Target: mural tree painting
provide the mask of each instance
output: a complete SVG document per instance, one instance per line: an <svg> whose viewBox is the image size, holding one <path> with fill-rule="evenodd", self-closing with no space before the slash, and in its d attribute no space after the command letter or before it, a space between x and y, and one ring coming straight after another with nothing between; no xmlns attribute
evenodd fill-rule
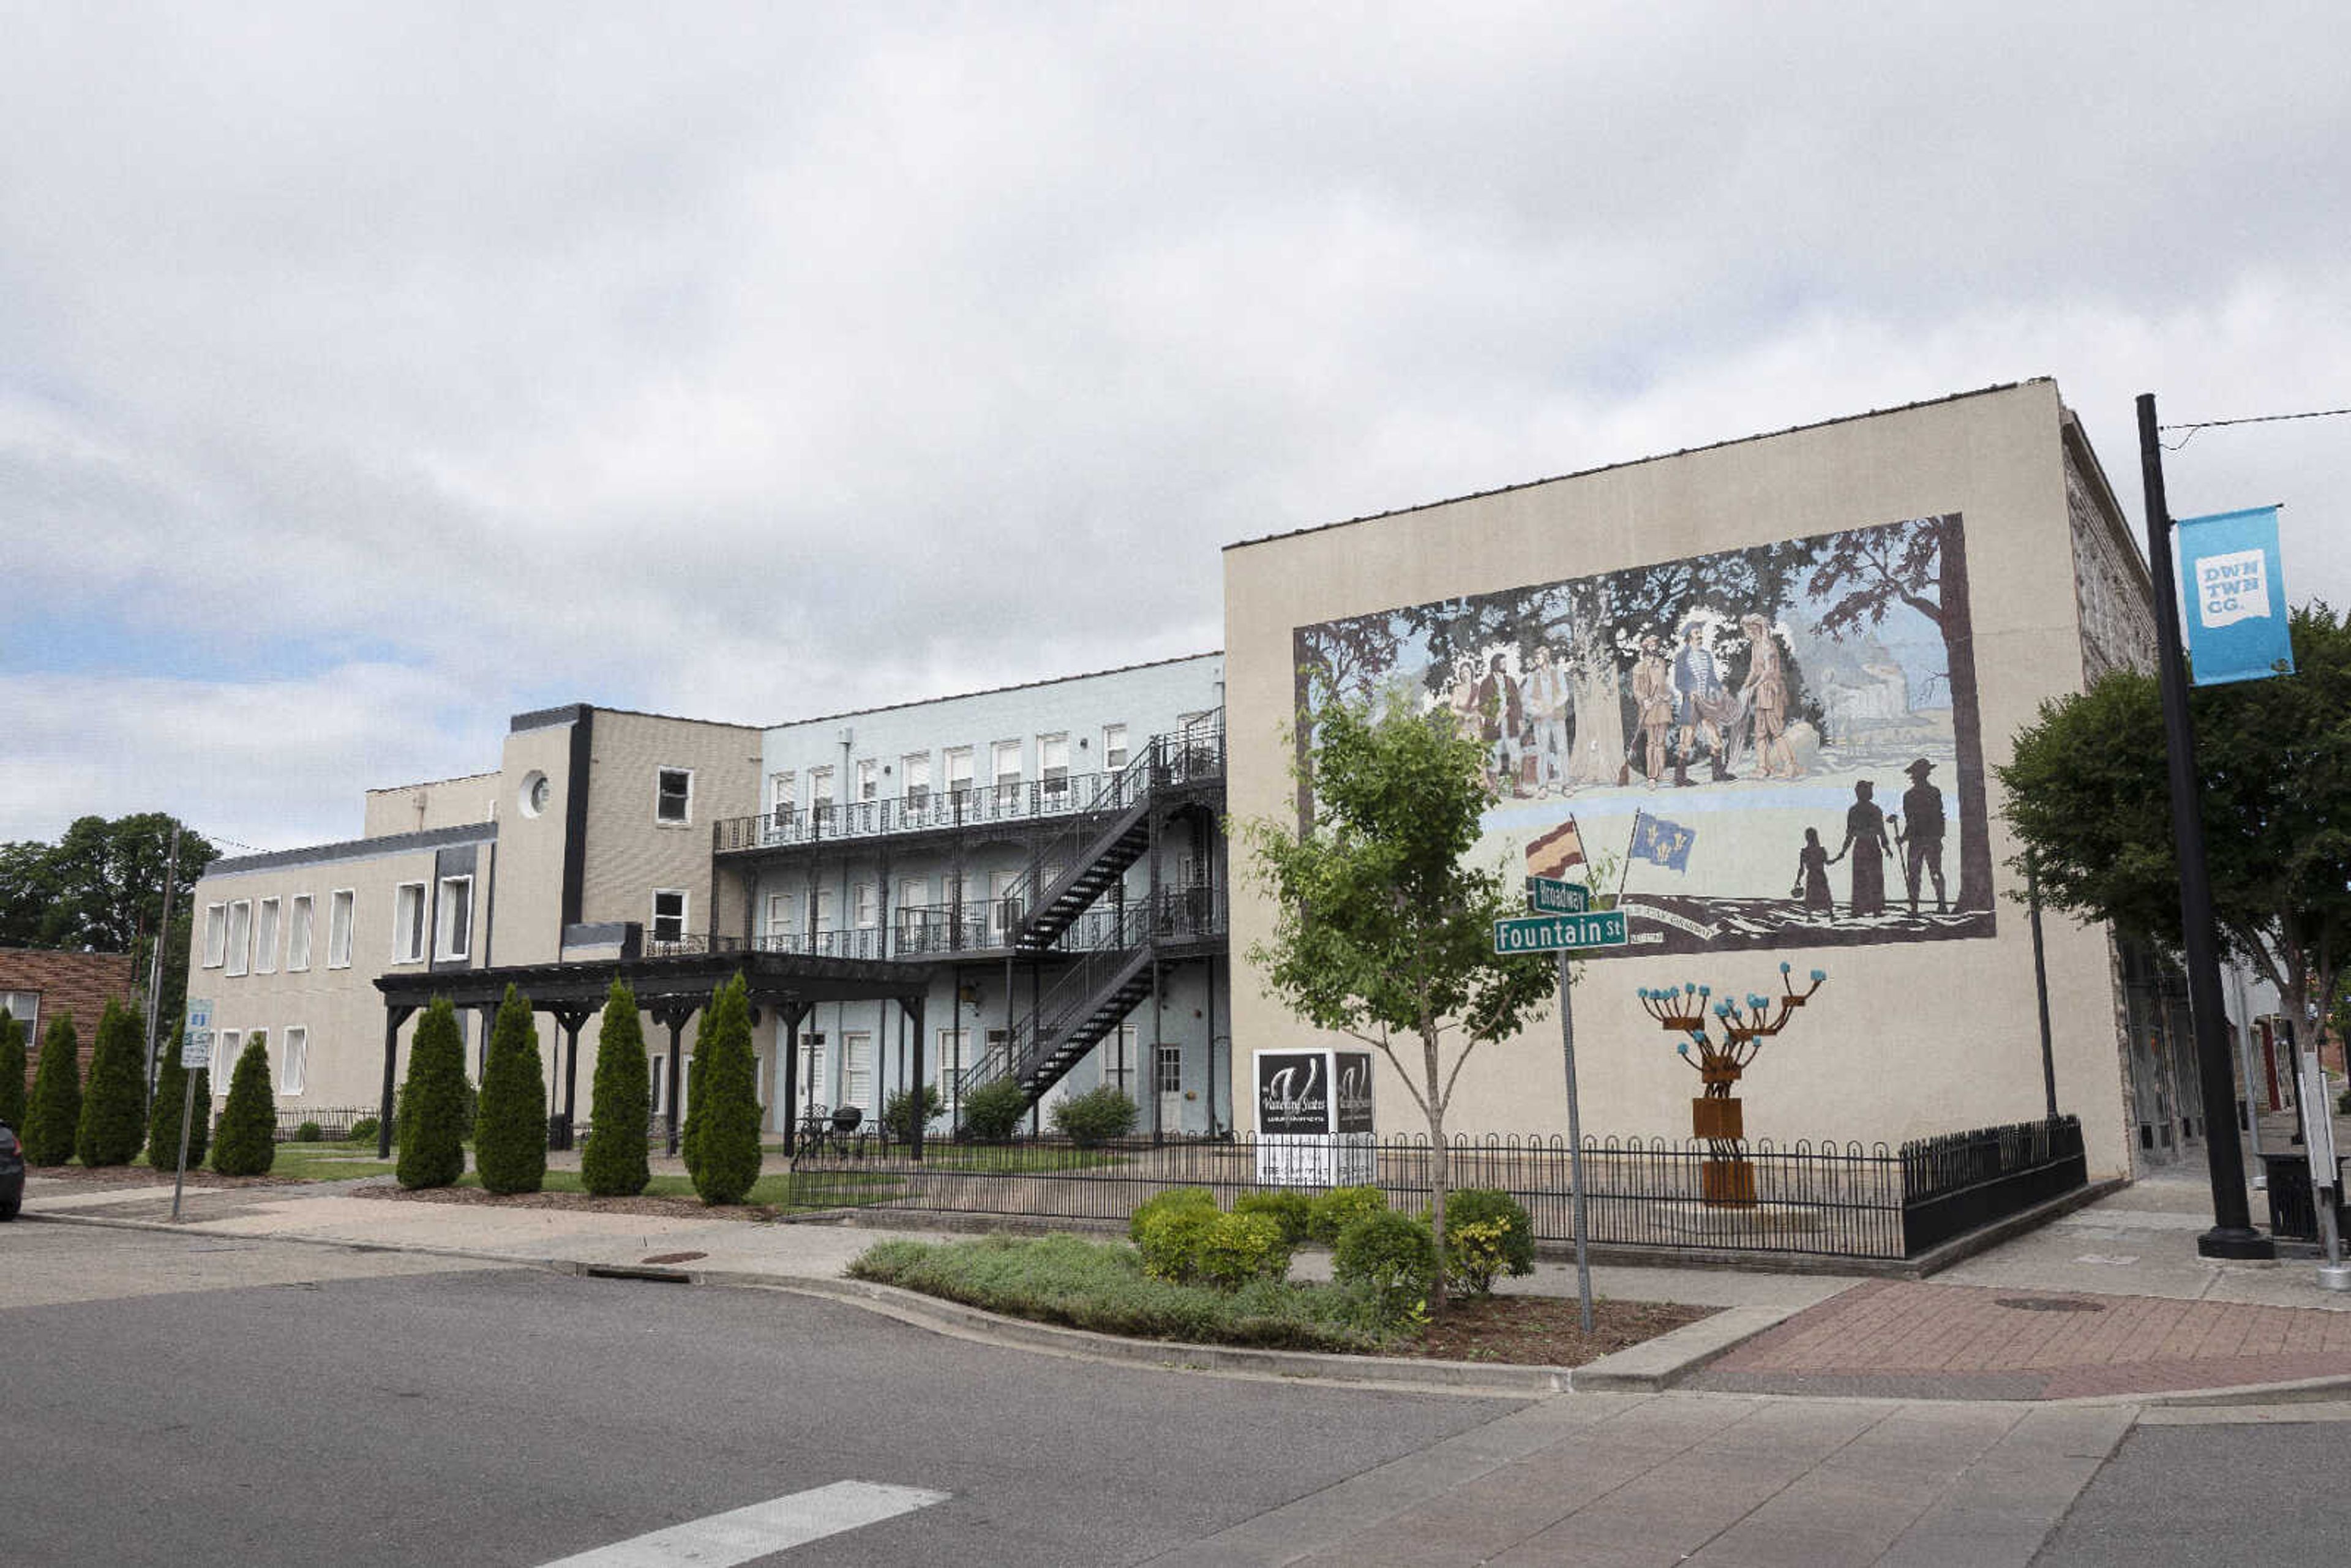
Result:
<svg viewBox="0 0 2351 1568"><path fill-rule="evenodd" d="M1979 697L1972 655L1969 587L1959 518L1948 516L1832 535L1815 544L1809 592L1832 601L1817 621L1820 632L1835 637L1883 623L1892 605L1903 604L1929 621L1943 635L1955 734L1970 737L1979 732ZM1962 834L1957 908L1963 911L1991 909L1991 862L1989 841L1981 832ZM1961 821L1981 822L1988 806L1981 764L1962 749L1957 772Z"/></svg>
<svg viewBox="0 0 2351 1568"><path fill-rule="evenodd" d="M1499 872L1465 866L1489 802L1482 747L1437 713L1418 711L1409 694L1395 693L1385 703L1332 700L1322 706L1311 759L1316 814L1301 831L1262 819L1243 825L1258 879L1278 901L1274 936L1251 946L1249 956L1278 997L1301 1019L1370 1044L1386 1058L1426 1119L1430 1140L1431 1229L1442 1257L1448 1179L1446 1115L1461 1069L1478 1044L1510 1037L1554 991L1555 967L1545 955L1501 956L1493 953L1493 921L1520 912L1519 888ZM1441 1315L1445 1305L1442 1279L1435 1286L1430 1309ZM1458 1040L1449 1067L1445 1060L1448 1034Z"/></svg>

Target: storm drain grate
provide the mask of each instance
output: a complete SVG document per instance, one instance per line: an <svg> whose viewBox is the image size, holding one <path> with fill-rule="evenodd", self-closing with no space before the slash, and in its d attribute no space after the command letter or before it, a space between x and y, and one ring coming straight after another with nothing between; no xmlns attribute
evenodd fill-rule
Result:
<svg viewBox="0 0 2351 1568"><path fill-rule="evenodd" d="M1996 1298L1994 1304L2000 1307L2022 1311L2075 1312L2096 1312L2107 1310L2104 1303L2075 1299L2035 1297Z"/></svg>

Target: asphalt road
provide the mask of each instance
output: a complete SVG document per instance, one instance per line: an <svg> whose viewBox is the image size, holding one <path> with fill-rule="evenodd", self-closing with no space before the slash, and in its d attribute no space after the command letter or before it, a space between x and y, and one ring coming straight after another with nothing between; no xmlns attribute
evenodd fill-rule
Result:
<svg viewBox="0 0 2351 1568"><path fill-rule="evenodd" d="M2080 1498L2034 1563L2034 1568L2205 1568L2244 1563L2292 1565L2342 1563L2351 1540L2351 1424L2338 1406L2327 1420L2306 1420L2292 1407L2274 1407L2265 1424L2241 1424L2223 1410L2209 1413L2221 1419L2180 1426L2142 1424L2130 1434Z"/></svg>
<svg viewBox="0 0 2351 1568"><path fill-rule="evenodd" d="M948 1500L793 1548L789 1564L1091 1564L1143 1561L1510 1412L1510 1401L1344 1390L1105 1366L943 1338L855 1310L785 1293L583 1279L319 1248L22 1223L0 1231L0 1563L246 1567L256 1563L539 1564L705 1516L847 1480L945 1492Z"/></svg>

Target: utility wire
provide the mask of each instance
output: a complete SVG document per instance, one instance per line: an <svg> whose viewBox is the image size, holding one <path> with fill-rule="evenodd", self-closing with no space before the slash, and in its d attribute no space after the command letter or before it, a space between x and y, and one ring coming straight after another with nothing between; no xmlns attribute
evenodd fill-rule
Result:
<svg viewBox="0 0 2351 1568"><path fill-rule="evenodd" d="M2187 433L2178 444L2163 444L2166 450L2175 451L2184 448L2199 431L2209 428L2351 415L2351 407L2340 408L2200 422L2188 423L2158 425L2158 431L2183 431Z"/></svg>

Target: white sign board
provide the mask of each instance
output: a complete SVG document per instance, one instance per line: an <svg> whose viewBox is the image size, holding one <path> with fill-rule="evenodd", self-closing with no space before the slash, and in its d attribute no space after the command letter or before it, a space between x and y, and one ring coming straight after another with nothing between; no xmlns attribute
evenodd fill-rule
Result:
<svg viewBox="0 0 2351 1568"><path fill-rule="evenodd" d="M186 1025L180 1051L180 1064L183 1069L197 1070L209 1068L214 1042L211 1027L212 1003L209 998L191 998L188 1003Z"/></svg>
<svg viewBox="0 0 2351 1568"><path fill-rule="evenodd" d="M1263 1185L1294 1186L1371 1185L1375 1177L1375 1142L1371 1058L1368 1052L1319 1049L1301 1051L1259 1051L1254 1053L1257 1085L1257 1180Z"/></svg>
<svg viewBox="0 0 2351 1568"><path fill-rule="evenodd" d="M2313 1188L2332 1188L2340 1180L2332 1123L2332 1105L2326 1094L2326 1081L2315 1050L2301 1057L2302 1082L2299 1087L2304 1117L2306 1155L2311 1169Z"/></svg>

